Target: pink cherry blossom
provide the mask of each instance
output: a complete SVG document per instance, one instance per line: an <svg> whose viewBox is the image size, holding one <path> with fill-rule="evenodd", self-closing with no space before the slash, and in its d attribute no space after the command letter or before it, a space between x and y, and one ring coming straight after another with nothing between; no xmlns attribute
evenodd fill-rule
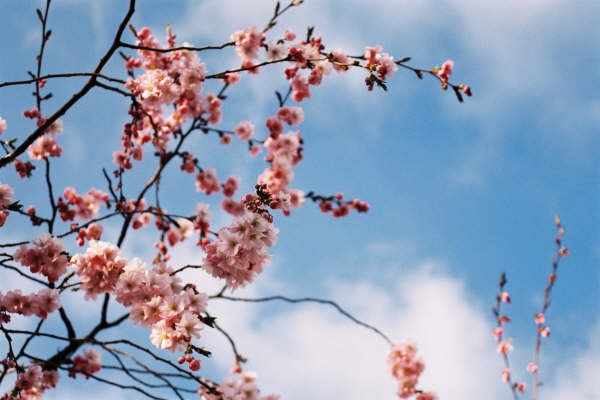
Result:
<svg viewBox="0 0 600 400"><path fill-rule="evenodd" d="M234 129L234 131L236 135L240 140L244 140L244 141L248 140L253 136L254 130L254 126L251 122L247 121L243 121L238 124Z"/></svg>
<svg viewBox="0 0 600 400"><path fill-rule="evenodd" d="M59 239L48 234L43 234L31 241L32 247L28 247L22 244L13 255L14 259L21 264L30 268L31 272L36 273L40 273L46 276L50 282L55 282L66 272L67 262L67 258L65 254L66 249Z"/></svg>
<svg viewBox="0 0 600 400"><path fill-rule="evenodd" d="M504 340L498 343L498 345L497 350L499 354L501 354L505 355L512 351L514 349L510 340Z"/></svg>
<svg viewBox="0 0 600 400"><path fill-rule="evenodd" d="M423 372L425 368L424 362L419 358L417 358L417 350L416 345L410 344L397 345L393 346L388 356L388 363L393 377L398 380L398 388L397 393L400 398L408 398L418 393L416 387L420 376ZM428 393L426 399L436 399L432 393Z"/></svg>
<svg viewBox="0 0 600 400"><path fill-rule="evenodd" d="M204 170L196 175L196 187L198 191L202 191L208 195L219 192L221 189L221 187L215 171L212 167L208 169Z"/></svg>
<svg viewBox="0 0 600 400"><path fill-rule="evenodd" d="M449 79L449 77L452 73L454 65L454 62L451 60L446 60L439 69L437 73L437 74L441 81L443 85L447 84Z"/></svg>
<svg viewBox="0 0 600 400"><path fill-rule="evenodd" d="M217 394L210 393L203 385L197 390L202 400L280 400L279 396L273 394L265 396L260 396L260 390L256 382L257 377L256 373L249 371L240 371L238 376L235 378L224 379L222 383L216 388Z"/></svg>
<svg viewBox="0 0 600 400"><path fill-rule="evenodd" d="M526 369L529 372L537 372L538 370L538 365L532 362L529 362Z"/></svg>
<svg viewBox="0 0 600 400"><path fill-rule="evenodd" d="M82 355L78 355L73 358L73 367L69 373L69 377L75 377L79 373L84 375L88 379L92 375L100 371L101 367L100 360L101 362L101 354L97 351L91 348L88 348L84 350Z"/></svg>
<svg viewBox="0 0 600 400"><path fill-rule="evenodd" d="M7 124L6 120L4 120L1 116L0 118L0 135L4 134L7 128Z"/></svg>
<svg viewBox="0 0 600 400"><path fill-rule="evenodd" d="M284 59L287 56L288 52L287 46L282 42L270 42L267 46L265 57L266 61L272 61Z"/></svg>
<svg viewBox="0 0 600 400"><path fill-rule="evenodd" d="M13 200L14 192L11 186L7 184L4 184L0 183L0 209L5 208L11 204Z"/></svg>
<svg viewBox="0 0 600 400"><path fill-rule="evenodd" d="M535 324L538 325L543 325L545 322L545 317L543 313L539 313L535 315L534 320Z"/></svg>
<svg viewBox="0 0 600 400"><path fill-rule="evenodd" d="M34 160L40 160L51 157L59 157L62 153L62 148L59 146L54 137L47 135L43 135L36 140L28 149L28 155Z"/></svg>
<svg viewBox="0 0 600 400"><path fill-rule="evenodd" d="M260 49L264 41L265 37L264 33L260 31L257 27L253 26L241 30L235 31L231 36L231 40L235 42L236 50L237 54L243 61L252 60L258 57Z"/></svg>
<svg viewBox="0 0 600 400"><path fill-rule="evenodd" d="M223 194L227 197L232 197L235 193L235 192L239 187L240 181L239 177L233 176L229 176L231 177L228 177L224 185L223 186Z"/></svg>
<svg viewBox="0 0 600 400"><path fill-rule="evenodd" d="M109 195L103 191L93 188L89 190L86 194L80 195L76 193L75 189L68 187L63 191L63 196L66 202L59 199L58 206L60 213L62 219L66 221L74 219L76 217L82 219L90 219L94 217L98 214L101 205L105 204L109 199Z"/></svg>
<svg viewBox="0 0 600 400"><path fill-rule="evenodd" d="M207 272L216 277L225 279L229 287L233 289L253 281L256 276L268 265L270 257L267 252L267 248L273 246L277 239L276 235L278 231L271 223L262 216L254 213L245 213L244 215L236 217L229 226L224 227L219 230L217 239L206 247L206 256L203 263Z"/></svg>
<svg viewBox="0 0 600 400"><path fill-rule="evenodd" d="M70 263L77 267L76 273L80 278L85 294L85 299L95 299L98 294L109 292L113 290L128 260L121 257L119 248L116 245L106 242L91 240L85 253L74 255L71 259Z"/></svg>
<svg viewBox="0 0 600 400"><path fill-rule="evenodd" d="M55 311L60 307L60 303L58 291L54 289L43 289L35 293L28 295L23 295L20 290L12 290L4 294L0 293L0 307L5 309L6 312L20 314L27 316L34 315L45 320L47 315Z"/></svg>

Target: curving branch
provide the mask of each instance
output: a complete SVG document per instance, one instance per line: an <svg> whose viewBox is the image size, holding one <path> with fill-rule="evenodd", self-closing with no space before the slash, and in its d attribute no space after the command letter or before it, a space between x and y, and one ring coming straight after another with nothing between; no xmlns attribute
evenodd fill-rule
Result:
<svg viewBox="0 0 600 400"><path fill-rule="evenodd" d="M239 302L244 302L257 303L275 301L283 301L289 303L313 303L329 305L335 309L342 315L354 323L372 331L384 340L392 347L393 343L389 337L377 328L358 319L333 301L324 299L308 297L299 298L295 298L279 295L255 298L249 298L228 296L223 294L223 290L221 292L215 295L209 296L209 299L221 299Z"/></svg>

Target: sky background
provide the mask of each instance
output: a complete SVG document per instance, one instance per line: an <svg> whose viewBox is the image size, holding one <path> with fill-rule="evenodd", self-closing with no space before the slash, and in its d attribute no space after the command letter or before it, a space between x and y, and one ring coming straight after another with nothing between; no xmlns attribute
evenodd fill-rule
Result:
<svg viewBox="0 0 600 400"><path fill-rule="evenodd" d="M542 399L600 399L597 377L600 372L600 228L600 98L595 87L600 80L600 50L595 22L600 14L599 1L532 0L528 1L307 1L281 18L270 39L289 27L302 36L310 24L329 49L341 48L354 55L377 43L396 58L412 56L412 65L430 68L452 58L456 63L452 81L470 84L474 95L461 105L432 79L421 80L401 69L389 83L389 92L365 90L363 72L330 75L303 104L306 120L300 127L305 143L304 159L296 169L294 187L326 194L339 192L368 201L371 212L334 220L309 203L287 218L278 215L275 222L280 232L271 267L239 295L261 296L280 293L333 299L357 317L382 329L395 341L414 340L427 364L421 385L438 393L441 399L483 398L493 400L511 398L500 381L501 361L490 333L494 325L491 313L500 274L505 270L513 302L506 334L514 339L514 368L519 380L528 378L524 369L533 352L535 326L532 317L539 309L554 250L554 215L559 213L566 228L565 243L572 255L562 262L547 319L553 335L543 343L541 366ZM247 369L257 370L264 393L278 392L285 399L394 399L395 388L385 365L388 346L378 337L320 305L251 305L213 301L208 305L250 360ZM65 155L52 164L57 191L71 185L81 193L92 187L105 189L100 168L111 168L111 153L118 147L127 104L123 98L96 90L64 117L64 134L58 138ZM252 25L263 26L271 16L275 1L140 1L132 23L138 28L150 26L160 39L168 23L180 40L199 46L227 42L232 31ZM50 11L49 27L53 30L43 70L48 73L90 71L108 47L126 7L124 2L57 0ZM23 79L35 65L40 33L33 2L11 0L4 3L0 21L0 81ZM286 90L281 66L272 66L234 86L223 106L225 130L248 118L258 127L277 110L274 90ZM250 191L265 162L247 155L243 142L221 147L216 136L207 136L192 145L203 165L215 167L220 178L233 174L242 177L242 190ZM33 127L19 114L33 105L29 87L13 87L0 90L0 115L9 122L5 138L24 137ZM195 192L193 180L172 169L161 186L168 211L187 213L204 197ZM40 173L29 182L18 181L12 168L0 171L0 180L15 186L15 198L43 209L44 188ZM204 363L211 377L226 376L234 358L221 336L207 330L200 343L214 350L213 360ZM75 79L48 82L54 98L45 104L44 113L51 113L84 82ZM210 73L239 65L233 49L200 54ZM149 233L128 237L123 250L151 261L153 236ZM93 323L93 311L100 307L73 296L66 305L82 323ZM0 233L1 241L28 239L32 233L12 217ZM79 398L84 387L79 379L47 394L50 399ZM173 264L199 263L203 256L193 245L176 250ZM135 395L99 389L90 396L86 381L86 398L135 399ZM214 292L220 285L197 271L185 277ZM22 285L10 272L2 272L2 291ZM106 71L112 76L125 77L122 61L117 56ZM128 327L125 333L150 346L146 332ZM131 188L147 179L148 169L131 181ZM227 216L215 215L215 227L227 223ZM108 227L104 239L116 239L115 228ZM220 89L213 83L206 83L207 91Z"/></svg>

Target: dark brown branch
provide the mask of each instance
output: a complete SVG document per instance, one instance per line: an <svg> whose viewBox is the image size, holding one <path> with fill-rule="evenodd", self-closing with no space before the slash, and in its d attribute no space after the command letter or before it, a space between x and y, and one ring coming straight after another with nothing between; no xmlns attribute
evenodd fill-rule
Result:
<svg viewBox="0 0 600 400"><path fill-rule="evenodd" d="M46 131L56 120L62 116L94 87L98 77L92 75L83 87L77 92L61 107L53 114L47 118L47 120L33 132L14 150L10 153L0 158L0 169L16 159L20 155L25 152L30 145L37 139L43 135ZM118 48L121 37L135 11L135 0L130 0L128 10L125 16L119 25L112 44L109 49L100 60L93 72L95 74L99 74L111 58Z"/></svg>
<svg viewBox="0 0 600 400"><path fill-rule="evenodd" d="M5 261L1 261L0 264L3 267L12 270L16 272L20 275L30 280L40 284L46 287L49 287L49 283L42 280L29 275L24 272L19 268L11 265L5 264Z"/></svg>
<svg viewBox="0 0 600 400"><path fill-rule="evenodd" d="M208 297L211 299L222 299L241 302L251 302L256 303L273 301L277 300L292 303L306 303L304 302L323 304L328 305L336 309L341 314L356 324L372 331L382 338L391 346L394 343L381 330L371 325L359 320L341 307L335 302L331 300L307 297L301 298L292 298L280 295L256 298L245 298L228 296L221 293Z"/></svg>
<svg viewBox="0 0 600 400"><path fill-rule="evenodd" d="M77 72L75 73L62 73L50 74L44 75L39 77L26 80L0 82L0 88L10 86L25 85L38 82L42 80L61 78L80 77L91 77L100 78L112 82L123 84L125 84L125 80L108 76L100 73Z"/></svg>
<svg viewBox="0 0 600 400"><path fill-rule="evenodd" d="M235 44L233 41L218 45L211 45L199 47L189 46L181 46L169 48L156 48L144 46L134 45L129 43L121 42L119 44L120 47L123 47L136 50L142 50L154 52L159 53L167 53L177 51L192 51L199 52L207 50L217 50L232 46Z"/></svg>

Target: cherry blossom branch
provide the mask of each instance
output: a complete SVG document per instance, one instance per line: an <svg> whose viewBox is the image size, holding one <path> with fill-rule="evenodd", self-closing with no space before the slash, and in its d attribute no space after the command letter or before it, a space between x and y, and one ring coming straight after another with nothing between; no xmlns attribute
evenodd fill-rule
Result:
<svg viewBox="0 0 600 400"><path fill-rule="evenodd" d="M562 245L562 239L565 231L558 216L555 216L555 224L557 231L554 241L556 245L556 252L552 260L552 270L547 284L544 289L544 299L541 310L534 318L537 326L536 333L536 340L534 353L531 368L533 375L533 389L532 400L537 400L539 387L541 384L539 380L539 370L538 366L542 337L549 337L550 329L546 324L546 313L551 303L550 299L554 285L556 281L557 277L558 268L561 258L569 255L569 251Z"/></svg>
<svg viewBox="0 0 600 400"><path fill-rule="evenodd" d="M41 23L42 33L42 38L39 53L37 57L37 69L35 77L38 81L36 82L35 89L35 94L37 106L37 110L41 110L41 106L42 98L40 94L40 86L39 78L41 74L42 63L45 47L49 39L52 32L51 30L47 31L46 26L51 1L47 0L44 13L42 13L38 8L36 11Z"/></svg>
<svg viewBox="0 0 600 400"><path fill-rule="evenodd" d="M119 94L125 97L126 97L130 98L134 96L131 93L116 87L105 84L101 82L95 82L95 86L102 88L106 90L114 92Z"/></svg>
<svg viewBox="0 0 600 400"><path fill-rule="evenodd" d="M149 355L155 360L167 365L176 370L182 373L186 376L192 379L200 384L206 388L214 392L215 384L210 381L195 375L191 373L187 370L181 367L167 359L160 356L149 350L145 347L139 345L129 340L125 339L119 339L115 340L105 341L102 342L96 341L97 344L102 345L124 344L131 347L143 352Z"/></svg>
<svg viewBox="0 0 600 400"><path fill-rule="evenodd" d="M50 176L50 162L48 158L44 158L45 166L45 178L48 190L48 195L51 208L51 216L48 220L48 231L51 235L53 233L54 225L57 213L57 208L53 192L53 187L52 182Z"/></svg>
<svg viewBox="0 0 600 400"><path fill-rule="evenodd" d="M170 273L171 276L173 276L180 272L181 272L187 269L201 269L204 267L201 265L186 265L184 266L179 268Z"/></svg>
<svg viewBox="0 0 600 400"><path fill-rule="evenodd" d="M37 83L43 81L51 79L63 78L82 77L91 77L100 78L112 82L123 84L125 84L125 80L105 75L101 73L87 72L72 72L70 73L60 73L48 74L33 78L24 80L10 81L4 82L0 82L0 88L4 87L20 85L25 85L33 83Z"/></svg>
<svg viewBox="0 0 600 400"><path fill-rule="evenodd" d="M328 305L334 308L342 315L354 323L365 328L370 330L379 336L392 347L393 343L386 334L377 328L358 319L345 310L334 301L330 300L309 297L297 298L291 298L286 296L278 295L255 298L248 298L227 296L222 293L217 293L219 294L209 296L209 299L221 299L239 302L247 302L256 303L274 301L282 301L290 303L315 303Z"/></svg>
<svg viewBox="0 0 600 400"><path fill-rule="evenodd" d="M38 138L42 136L46 131L56 120L62 116L94 87L97 80L96 76L92 75L83 87L77 92L53 114L47 118L45 122L20 143L19 146L10 153L0 158L0 169L15 160L18 156L25 152L30 145ZM100 74L102 70L118 49L118 44L122 35L135 11L135 0L130 0L128 9L117 30L112 44L108 50L100 60L92 74Z"/></svg>
<svg viewBox="0 0 600 400"><path fill-rule="evenodd" d="M239 352L238 350L235 342L229 333L226 331L218 324L213 319L212 324L212 326L218 331L223 334L229 343L233 353L234 353L235 359L235 365L237 365L241 363L245 363L247 361L246 357L242 356ZM208 316L208 317L212 319L212 317Z"/></svg>
<svg viewBox="0 0 600 400"><path fill-rule="evenodd" d="M20 269L14 266L6 264L6 260L2 260L1 262L0 260L0 265L5 268L16 272L20 275L30 280L40 284L46 287L49 287L49 284L47 282L37 278L33 276L31 276L24 272Z"/></svg>
<svg viewBox="0 0 600 400"><path fill-rule="evenodd" d="M136 45L120 41L118 46L136 50L150 51L160 53L167 53L177 51L191 51L200 52L208 50L219 50L231 46L232 46L236 43L232 41L219 45L209 45L200 47L188 46L180 46L168 48L159 48L144 46Z"/></svg>
<svg viewBox="0 0 600 400"><path fill-rule="evenodd" d="M62 370L67 371L71 373L83 373L86 377L108 385L117 387L124 390L132 390L142 394L149 398L156 400L170 400L167 398L155 396L150 393L144 389L138 386L134 385L123 384L104 378L98 376L94 374L90 374L86 373L86 371L75 368L59 365L55 368ZM24 356L38 363L44 364L45 360L26 353L25 352Z"/></svg>
<svg viewBox="0 0 600 400"><path fill-rule="evenodd" d="M160 388L169 387L179 399L183 400L183 398L176 387L167 379L157 372L152 370L133 356L123 351L107 346L102 346L102 348L110 354L117 362L120 366L122 371L133 380L149 388ZM132 372L135 372L130 368L129 368L124 364L119 355L125 356L132 360L136 364L141 367L147 372L164 382L164 384L153 384L135 376Z"/></svg>
<svg viewBox="0 0 600 400"><path fill-rule="evenodd" d="M503 325L511 319L501 313L502 303L505 302L510 302L510 297L505 290L505 286L507 282L506 274L502 273L499 283L499 291L496 297L496 303L492 311L496 319L496 329L492 332L497 342L499 355L501 354L504 364L505 369L502 372L502 379L509 387L513 396L514 400L518 400L518 396L517 389L518 383L514 382L512 378L510 360L508 355L512 348L510 341L503 340L504 329Z"/></svg>

